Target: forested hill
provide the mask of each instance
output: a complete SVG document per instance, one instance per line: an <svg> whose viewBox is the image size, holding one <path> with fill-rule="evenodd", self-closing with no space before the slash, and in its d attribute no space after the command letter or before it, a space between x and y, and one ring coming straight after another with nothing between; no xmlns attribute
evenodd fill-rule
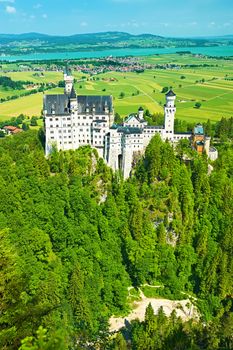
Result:
<svg viewBox="0 0 233 350"><path fill-rule="evenodd" d="M135 35L124 32L112 31L114 32L102 32L98 33L76 34L68 36L49 35L37 33L11 34L0 34L0 40L1 44L0 53L15 53L20 52L24 53L55 51L63 52L67 50L72 51L79 50L86 51L95 49L130 48L151 48L174 47L185 47L231 45L233 41L231 36L221 37L211 37L207 38L203 37L197 38L178 38L166 37L150 34L141 34Z"/></svg>
<svg viewBox="0 0 233 350"><path fill-rule="evenodd" d="M176 154L168 143L163 143L158 136L154 137L147 149L144 158L139 162L131 179L124 182L119 174L113 174L88 146L75 151L54 152L48 160L44 157L42 132L28 131L14 136L6 137L0 141L0 230L1 236L0 247L0 348L6 350L19 349L22 340L21 350L56 349L83 349L86 343L89 349L126 349L126 342L122 337L108 338L108 320L111 315L120 315L128 312L127 289L130 285L139 286L143 283L164 285L163 296L173 299L181 297L183 291L196 296L201 315L200 322L190 321L184 324L173 314L169 320L161 312L157 319L148 308L145 323L135 322L132 328L130 349L210 349L232 349L232 331L233 327L232 304L233 203L233 146L221 146L219 159L215 163L213 172L207 176L207 159L193 154L194 160L185 165L181 160L185 145L180 145Z"/></svg>

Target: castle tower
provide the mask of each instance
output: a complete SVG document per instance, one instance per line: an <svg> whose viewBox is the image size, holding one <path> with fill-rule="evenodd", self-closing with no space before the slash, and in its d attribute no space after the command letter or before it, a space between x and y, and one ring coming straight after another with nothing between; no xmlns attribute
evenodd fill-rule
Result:
<svg viewBox="0 0 233 350"><path fill-rule="evenodd" d="M143 120L144 118L144 109L141 107L139 107L138 112L138 116L140 120Z"/></svg>
<svg viewBox="0 0 233 350"><path fill-rule="evenodd" d="M171 89L166 95L166 103L164 107L164 117L165 119L164 123L165 131L165 137L168 136L166 137L170 139L173 137L174 131L174 121L175 117L176 109L175 103L176 95Z"/></svg>
<svg viewBox="0 0 233 350"><path fill-rule="evenodd" d="M65 86L64 93L66 94L70 94L73 86L73 83L74 79L72 75L71 76L71 71L68 67L67 65L64 71L64 78Z"/></svg>

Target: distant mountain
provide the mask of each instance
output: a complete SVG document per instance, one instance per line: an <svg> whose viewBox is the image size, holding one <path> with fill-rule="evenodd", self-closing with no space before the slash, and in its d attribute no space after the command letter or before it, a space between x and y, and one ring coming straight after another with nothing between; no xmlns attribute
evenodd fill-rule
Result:
<svg viewBox="0 0 233 350"><path fill-rule="evenodd" d="M149 34L133 35L128 33L122 32L107 32L80 34L76 34L68 36L46 35L48 34L35 33L31 33L15 34L0 34L0 41L4 40L10 42L16 40L20 41L31 40L46 40L49 42L53 42L58 43L56 42L79 43L83 43L85 44L91 42L101 42L105 41L110 42L114 42L123 40L140 39L162 39L162 37L160 36Z"/></svg>
<svg viewBox="0 0 233 350"><path fill-rule="evenodd" d="M49 35L38 33L8 34L0 34L0 54L5 53L10 53L14 50L14 53L29 52L40 52L65 51L70 50L68 51L80 50L85 51L98 49L131 48L148 48L171 47L183 47L206 46L217 46L221 45L232 44L233 35L213 38L168 38L151 34L143 34L135 35L124 32L106 32L82 34L76 34L68 36Z"/></svg>

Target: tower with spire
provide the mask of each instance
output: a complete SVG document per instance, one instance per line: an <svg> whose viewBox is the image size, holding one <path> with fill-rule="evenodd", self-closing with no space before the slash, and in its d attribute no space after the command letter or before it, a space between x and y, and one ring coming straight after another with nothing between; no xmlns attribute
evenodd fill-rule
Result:
<svg viewBox="0 0 233 350"><path fill-rule="evenodd" d="M176 110L175 102L176 98L176 94L170 89L166 95L166 102L164 106L164 137L170 140L174 139L173 138L174 132L174 122Z"/></svg>

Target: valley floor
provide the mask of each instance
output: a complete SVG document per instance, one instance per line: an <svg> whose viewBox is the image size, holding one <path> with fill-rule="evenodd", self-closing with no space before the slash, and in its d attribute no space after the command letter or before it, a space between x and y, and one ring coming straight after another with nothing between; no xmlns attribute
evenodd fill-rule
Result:
<svg viewBox="0 0 233 350"><path fill-rule="evenodd" d="M173 300L157 298L149 298L145 296L141 289L139 289L140 293L140 300L134 302L134 308L128 316L124 317L116 317L112 316L109 321L110 326L109 328L110 332L117 332L122 328L127 326L130 322L137 319L140 321L144 321L146 310L150 303L156 315L160 307L164 308L163 309L164 313L168 316L175 310L178 317L182 317L182 320L186 321L190 319L197 319L199 318L197 309L192 303L189 299L181 300Z"/></svg>

